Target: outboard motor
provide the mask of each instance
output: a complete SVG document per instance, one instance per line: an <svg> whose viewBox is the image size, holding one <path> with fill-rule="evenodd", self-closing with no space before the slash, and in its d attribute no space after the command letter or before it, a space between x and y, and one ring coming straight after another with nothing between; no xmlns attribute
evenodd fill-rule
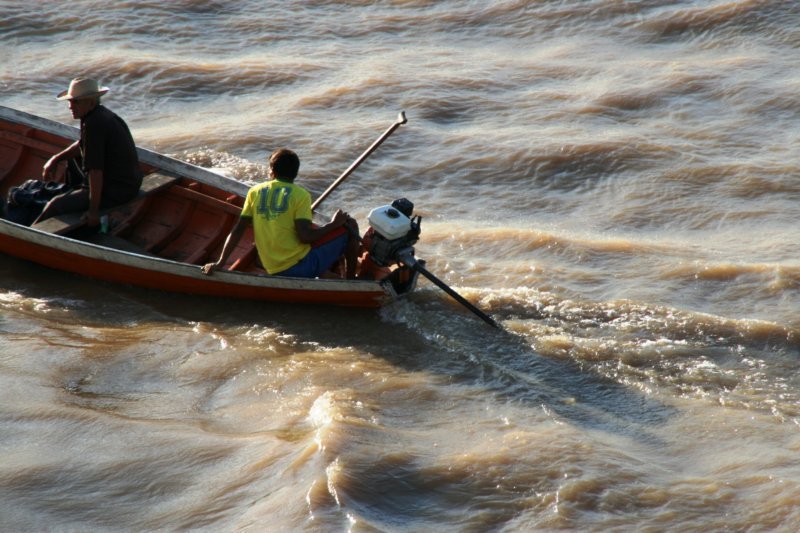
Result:
<svg viewBox="0 0 800 533"><path fill-rule="evenodd" d="M401 198L388 205L373 209L368 216L371 231L365 237L369 237L367 244L370 259L380 266L385 267L400 262L399 258L400 254L413 253L413 245L418 241L421 229L421 216L413 217L413 203L405 198Z"/></svg>
<svg viewBox="0 0 800 533"><path fill-rule="evenodd" d="M500 328L496 321L469 302L425 268L425 261L415 257L413 245L418 241L420 233L421 217L413 217L413 203L403 197L388 205L373 209L368 216L370 226L363 239L364 253L361 264L361 277L388 280L399 295L413 289L420 273L494 328Z"/></svg>

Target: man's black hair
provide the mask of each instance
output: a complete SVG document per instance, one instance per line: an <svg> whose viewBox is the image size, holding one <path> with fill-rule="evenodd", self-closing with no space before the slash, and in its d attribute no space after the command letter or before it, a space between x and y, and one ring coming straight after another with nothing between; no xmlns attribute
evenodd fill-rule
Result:
<svg viewBox="0 0 800 533"><path fill-rule="evenodd" d="M298 174L300 162L296 153L286 148L282 148L275 151L271 156L269 162L273 171L278 177L285 178L289 180L294 180Z"/></svg>

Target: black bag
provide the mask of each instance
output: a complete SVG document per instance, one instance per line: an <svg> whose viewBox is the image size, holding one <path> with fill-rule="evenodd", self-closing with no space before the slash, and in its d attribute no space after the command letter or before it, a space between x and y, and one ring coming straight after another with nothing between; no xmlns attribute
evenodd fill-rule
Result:
<svg viewBox="0 0 800 533"><path fill-rule="evenodd" d="M9 190L6 205L4 218L16 223L28 226L39 216L48 202L54 197L71 191L72 187L68 184L31 179L19 186L13 187Z"/></svg>
<svg viewBox="0 0 800 533"><path fill-rule="evenodd" d="M38 218L47 203L54 197L84 186L88 186L88 180L79 165L79 161L71 158L67 160L64 183L31 179L21 185L9 189L4 211L0 213L5 219L24 225L29 226Z"/></svg>

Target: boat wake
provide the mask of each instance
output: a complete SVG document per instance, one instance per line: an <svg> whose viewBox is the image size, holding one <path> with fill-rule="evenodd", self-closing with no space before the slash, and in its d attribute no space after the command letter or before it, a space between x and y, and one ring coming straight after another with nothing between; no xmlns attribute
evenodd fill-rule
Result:
<svg viewBox="0 0 800 533"><path fill-rule="evenodd" d="M561 298L551 293L530 289L495 290L458 288L459 292L486 311L503 325L505 332L497 335L433 290L423 290L382 310L383 320L402 323L434 345L458 357L465 366L457 371L514 399L563 407L565 397L587 396L586 405L601 406L611 390L622 398L630 394L638 400L611 401L617 411L620 405L639 405L641 410L626 413L626 417L650 422L656 417L650 402L672 396L700 399L770 413L782 420L800 420L800 379L796 377L800 352L800 330L765 320L736 319L627 301L592 302ZM570 412L566 417L584 421L583 416ZM588 389L576 383L589 380Z"/></svg>

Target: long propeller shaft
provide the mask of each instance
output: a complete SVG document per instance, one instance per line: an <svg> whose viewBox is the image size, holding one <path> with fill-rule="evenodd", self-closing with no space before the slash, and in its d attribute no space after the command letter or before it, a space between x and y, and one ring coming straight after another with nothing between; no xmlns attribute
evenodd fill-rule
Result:
<svg viewBox="0 0 800 533"><path fill-rule="evenodd" d="M409 253L405 253L400 255L400 260L405 264L420 273L444 291L458 302L464 306L492 327L500 329L500 325L494 320L467 300L425 268L420 262Z"/></svg>

